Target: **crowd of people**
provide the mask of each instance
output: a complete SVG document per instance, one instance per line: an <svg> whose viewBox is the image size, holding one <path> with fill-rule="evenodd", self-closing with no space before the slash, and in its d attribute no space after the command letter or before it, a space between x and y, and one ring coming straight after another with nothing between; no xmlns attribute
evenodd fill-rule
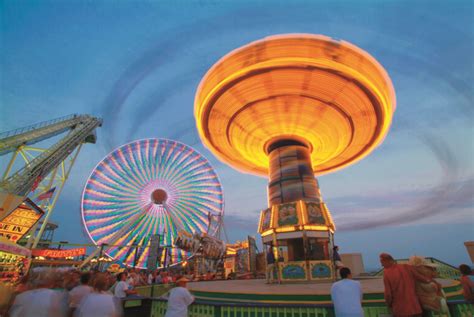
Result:
<svg viewBox="0 0 474 317"><path fill-rule="evenodd" d="M23 278L21 282L13 288L0 287L0 316L21 317L67 317L71 316L78 317L94 316L107 317L123 316L122 299L138 294L136 287L152 284L170 284L183 285L183 280L190 281L176 272L170 272L165 270L149 272L131 269L115 274L108 272L100 272L96 271L82 272L73 269L69 270L42 268L36 268L31 270L29 274ZM192 279L192 275L187 277Z"/></svg>
<svg viewBox="0 0 474 317"><path fill-rule="evenodd" d="M392 316L419 316L430 315L430 311L438 313L442 316L449 316L449 311L442 285L434 279L437 275L436 265L419 256L412 256L407 264L398 264L389 253L381 253L380 262L384 269L383 281L384 285L384 296L387 307L390 309ZM341 279L332 285L331 294L336 316L364 316L362 305L363 294L360 282L352 280L352 275L350 269L346 267L340 267L339 272ZM474 304L474 278L470 267L464 264L459 267L462 274L461 283L466 301Z"/></svg>
<svg viewBox="0 0 474 317"><path fill-rule="evenodd" d="M428 312L435 312L448 315L447 301L441 284L435 280L437 276L436 265L419 256L412 256L407 264L398 264L389 253L381 253L380 262L384 270L383 284L385 301L393 316L421 316ZM351 270L344 265L338 252L340 247L334 245L333 252L333 259L334 265L340 276L340 280L334 283L331 288L331 295L336 316L363 316L362 302L363 294L361 283L352 279ZM460 280L465 300L470 303L474 303L474 276L471 269L468 265L463 264L459 268L462 275ZM272 246L266 250L266 284L272 284L276 280L280 284L279 275L276 271L276 261Z"/></svg>
<svg viewBox="0 0 474 317"><path fill-rule="evenodd" d="M84 317L88 316L116 317L123 316L122 299L136 295L137 287L152 284L175 284L169 293L166 317L187 317L187 308L195 299L186 288L187 282L194 280L192 274L183 275L179 272L171 272L166 270L149 272L131 269L115 274L108 272L44 269L34 269L9 293L0 288L0 316L21 317ZM380 262L384 269L383 283L385 300L393 316L422 316L423 312L432 311L440 313L447 312L446 298L441 285L436 280L436 266L422 257L416 256L411 257L408 264L398 264L388 253L381 253ZM363 294L360 282L352 279L351 270L344 266L339 255L337 255L338 269L340 280L334 282L331 288L331 294L336 316L363 316L362 302ZM460 280L466 301L474 304L474 279L471 268L464 264L459 268L462 275ZM275 258L270 250L267 254L267 282L273 282ZM217 277L209 271L200 280L212 280Z"/></svg>

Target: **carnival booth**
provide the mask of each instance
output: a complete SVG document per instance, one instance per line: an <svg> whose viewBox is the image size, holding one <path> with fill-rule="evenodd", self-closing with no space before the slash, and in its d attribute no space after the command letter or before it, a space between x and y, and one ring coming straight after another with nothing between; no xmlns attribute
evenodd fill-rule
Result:
<svg viewBox="0 0 474 317"><path fill-rule="evenodd" d="M26 198L24 201L14 208L7 214L3 218L0 222L0 281L14 284L27 274L31 263L31 251L28 249L17 244L20 239L27 234L30 230L40 219L44 213L42 209L32 202L30 199Z"/></svg>
<svg viewBox="0 0 474 317"><path fill-rule="evenodd" d="M224 262L224 274L226 279L236 277L242 277L247 278L254 277L257 272L257 251L256 242L254 237L248 236L247 241L238 241L233 244L226 244L226 254Z"/></svg>
<svg viewBox="0 0 474 317"><path fill-rule="evenodd" d="M0 282L5 283L10 283L14 284L20 280L28 272L31 262L31 252L30 250L15 243L10 241L4 237L0 237Z"/></svg>
<svg viewBox="0 0 474 317"><path fill-rule="evenodd" d="M335 269L332 257L333 236L335 229L329 210L323 202L307 202L300 200L295 202L274 205L270 208L262 211L259 224L259 231L266 249L272 246L277 262L277 272L282 282L306 281L326 281L335 279Z"/></svg>

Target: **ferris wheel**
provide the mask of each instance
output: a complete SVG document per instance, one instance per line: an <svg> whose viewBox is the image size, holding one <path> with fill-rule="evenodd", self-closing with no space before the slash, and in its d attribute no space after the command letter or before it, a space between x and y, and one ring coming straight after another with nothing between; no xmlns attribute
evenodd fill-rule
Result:
<svg viewBox="0 0 474 317"><path fill-rule="evenodd" d="M94 168L84 188L81 207L83 223L86 231L93 242L98 245L108 245L105 254L130 266L145 267L149 252L150 239L155 234L161 234L161 245L168 248L168 264L172 265L183 261L187 256L185 252L174 246L174 242L180 230L193 234L207 233L211 235L219 230L218 223L211 220L223 217L223 196L222 187L218 177L208 160L191 147L176 141L165 139L144 139L125 144L109 154Z"/></svg>

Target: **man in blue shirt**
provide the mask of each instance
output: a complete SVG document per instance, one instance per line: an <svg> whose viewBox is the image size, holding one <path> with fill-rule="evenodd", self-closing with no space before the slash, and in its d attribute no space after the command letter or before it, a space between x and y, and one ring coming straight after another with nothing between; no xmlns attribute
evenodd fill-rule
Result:
<svg viewBox="0 0 474 317"><path fill-rule="evenodd" d="M342 267L339 272L341 277L340 281L334 283L331 288L331 296L333 303L336 317L363 317L364 315L361 303L363 295L360 282L352 280L351 270L348 267Z"/></svg>

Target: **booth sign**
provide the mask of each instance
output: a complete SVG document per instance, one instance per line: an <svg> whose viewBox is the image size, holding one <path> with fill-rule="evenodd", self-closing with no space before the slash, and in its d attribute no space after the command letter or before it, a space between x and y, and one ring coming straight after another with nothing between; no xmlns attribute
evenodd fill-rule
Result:
<svg viewBox="0 0 474 317"><path fill-rule="evenodd" d="M27 201L14 210L0 222L0 235L11 241L16 242L22 238L35 224L41 217L43 213L37 206L31 203Z"/></svg>
<svg viewBox="0 0 474 317"><path fill-rule="evenodd" d="M32 255L35 256L40 256L52 258L59 258L74 257L84 255L86 254L86 249L87 248L83 247L82 248L78 248L65 250L45 249L33 249L32 251Z"/></svg>

